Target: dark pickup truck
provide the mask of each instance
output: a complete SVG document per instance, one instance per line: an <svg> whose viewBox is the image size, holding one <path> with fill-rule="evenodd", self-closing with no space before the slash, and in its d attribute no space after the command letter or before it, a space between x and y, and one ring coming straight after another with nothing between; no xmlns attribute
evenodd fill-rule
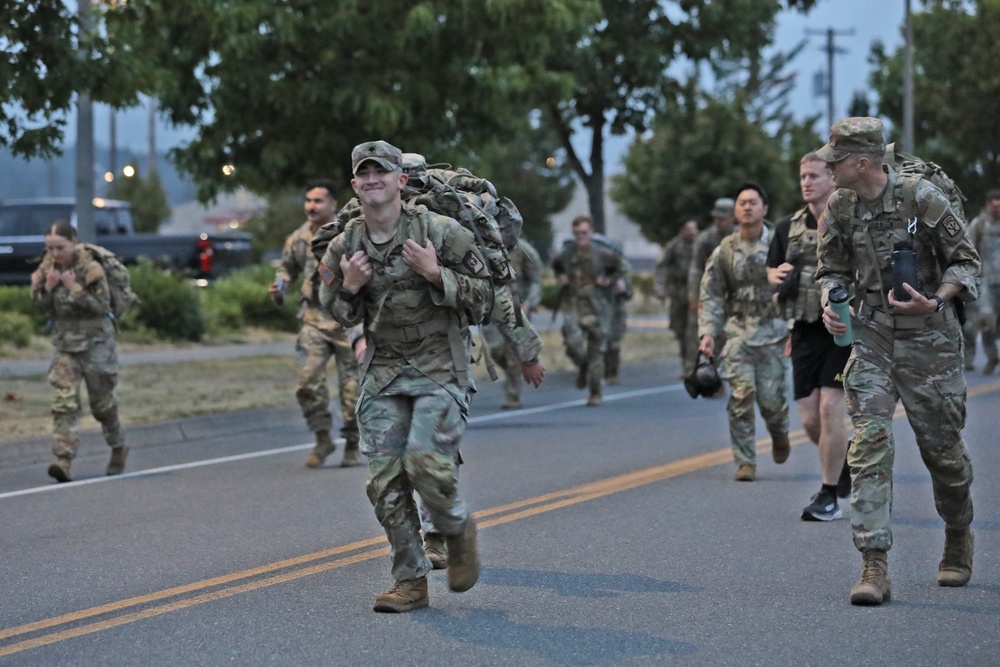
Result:
<svg viewBox="0 0 1000 667"><path fill-rule="evenodd" d="M135 264L140 258L148 258L160 266L176 270L199 281L209 281L237 268L253 262L250 234L239 232L212 234L207 233L184 235L138 234L134 232L130 205L125 201L96 199L93 203L96 234L95 243L113 252L127 265ZM0 285L30 284L30 275L44 254L44 233L54 220L66 219L76 226L75 201L70 197L41 199L0 201Z"/></svg>

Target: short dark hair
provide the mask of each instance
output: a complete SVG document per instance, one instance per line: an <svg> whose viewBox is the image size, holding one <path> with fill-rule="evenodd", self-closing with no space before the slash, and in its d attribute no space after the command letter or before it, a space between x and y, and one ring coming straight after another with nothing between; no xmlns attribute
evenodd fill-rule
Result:
<svg viewBox="0 0 1000 667"><path fill-rule="evenodd" d="M1000 189L992 189L987 191L986 196L986 201L988 202L993 200L1000 199Z"/></svg>
<svg viewBox="0 0 1000 667"><path fill-rule="evenodd" d="M588 216L580 215L575 217L572 221L572 228L582 224L588 224L592 228L594 227L592 219Z"/></svg>
<svg viewBox="0 0 1000 667"><path fill-rule="evenodd" d="M734 194L734 199L738 199L739 194L747 190L753 190L760 196L761 200L764 205L769 205L769 200L765 189L758 184L748 181L739 185Z"/></svg>
<svg viewBox="0 0 1000 667"><path fill-rule="evenodd" d="M67 239L74 242L77 238L77 230L72 226L70 222L64 219L57 219L51 222L47 230L46 235L57 235Z"/></svg>
<svg viewBox="0 0 1000 667"><path fill-rule="evenodd" d="M325 178L315 178L307 181L305 187L306 192L312 189L318 188L322 188L327 190L331 199L337 200L337 191L335 183L331 179Z"/></svg>

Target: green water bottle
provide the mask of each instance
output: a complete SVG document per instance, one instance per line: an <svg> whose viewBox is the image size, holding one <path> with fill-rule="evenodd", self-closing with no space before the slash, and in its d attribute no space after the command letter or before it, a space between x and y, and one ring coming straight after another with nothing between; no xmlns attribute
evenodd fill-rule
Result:
<svg viewBox="0 0 1000 667"><path fill-rule="evenodd" d="M834 337L835 344L843 347L850 346L853 340L853 332L850 311L848 291L842 287L834 287L829 293L829 303L831 308L839 317L841 322L845 323L847 327L846 331L842 334Z"/></svg>

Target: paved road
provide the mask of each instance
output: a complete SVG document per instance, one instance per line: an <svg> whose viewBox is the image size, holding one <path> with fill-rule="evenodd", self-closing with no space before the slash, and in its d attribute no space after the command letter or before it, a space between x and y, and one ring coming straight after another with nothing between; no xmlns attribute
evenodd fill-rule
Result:
<svg viewBox="0 0 1000 667"><path fill-rule="evenodd" d="M465 442L464 491L481 524L482 579L468 594L448 593L442 572L431 575L431 609L396 616L371 613L372 599L390 583L385 543L364 493L364 469L305 469L306 434L296 414L240 415L192 437L136 450L128 473L118 478L101 477L105 452L79 460L77 483L52 486L40 465L0 467L0 583L0 665L651 665L996 665L1000 649L997 621L1000 610L1000 493L996 481L1000 462L993 417L1000 405L1000 383L972 375L967 434L976 468L976 571L967 589L941 589L934 582L944 533L933 507L930 485L904 420L897 421L895 544L890 561L894 600L882 608L854 608L846 600L860 568L846 521L818 524L799 521L799 512L818 485L815 449L797 429L791 459L781 467L769 462L768 441L761 440L758 482L733 483L723 400L690 399L675 381L676 361L631 366L621 387L610 389L601 408L586 408L569 374L555 374L516 411L499 412L500 387L486 385L477 396Z"/></svg>

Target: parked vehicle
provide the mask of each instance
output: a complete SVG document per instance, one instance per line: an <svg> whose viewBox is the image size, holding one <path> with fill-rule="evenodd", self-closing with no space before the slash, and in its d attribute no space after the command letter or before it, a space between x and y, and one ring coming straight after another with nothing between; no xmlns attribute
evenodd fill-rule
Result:
<svg viewBox="0 0 1000 667"><path fill-rule="evenodd" d="M113 251L126 265L135 264L141 258L148 258L161 267L177 270L198 280L209 281L237 268L248 265L253 261L250 235L242 232L204 233L191 235L139 234L134 231L130 204L126 201L93 199L96 239L86 239ZM67 219L76 227L75 199L70 198L42 198L0 201L0 284L29 284L31 273L39 263L44 253L44 232L54 220Z"/></svg>

